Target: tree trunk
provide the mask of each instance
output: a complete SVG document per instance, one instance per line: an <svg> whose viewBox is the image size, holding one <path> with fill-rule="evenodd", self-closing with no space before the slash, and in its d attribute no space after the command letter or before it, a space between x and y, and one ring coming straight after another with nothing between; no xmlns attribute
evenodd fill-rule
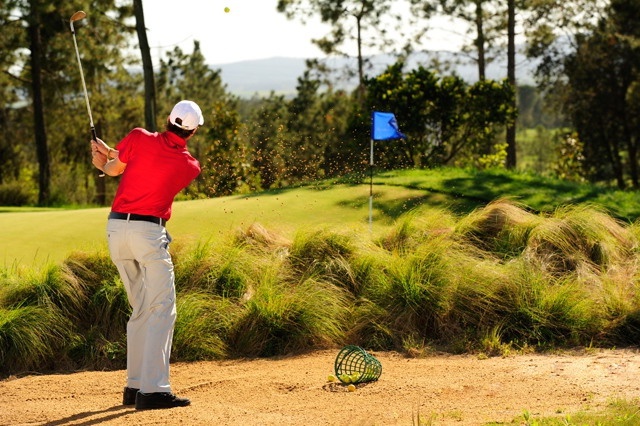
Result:
<svg viewBox="0 0 640 426"><path fill-rule="evenodd" d="M358 89L359 101L362 106L364 102L365 91L364 78L364 60L362 54L361 24L362 14L360 14L356 16L357 24L357 38L358 60L358 70L359 82Z"/></svg>
<svg viewBox="0 0 640 426"><path fill-rule="evenodd" d="M628 147L629 165L629 173L633 189L638 189L640 180L639 181L638 160L638 152L637 139L633 136L633 131L630 127L630 122L633 121L628 118L624 119L624 132L623 132L627 147ZM626 117L626 108L624 114Z"/></svg>
<svg viewBox="0 0 640 426"><path fill-rule="evenodd" d="M42 65L41 61L42 49L40 34L40 26L39 5L37 0L31 0L30 7L29 27L28 31L30 42L31 87L32 91L32 99L34 119L34 133L39 170L38 180L39 186L38 203L45 206L50 200L50 169L46 130L45 126L42 87Z"/></svg>
<svg viewBox="0 0 640 426"><path fill-rule="evenodd" d="M150 52L144 19L142 0L134 0L134 13L136 20L136 29L140 48L143 67L145 94L145 125L147 130L154 132L157 130L156 117L156 101L154 77L153 67Z"/></svg>
<svg viewBox="0 0 640 426"><path fill-rule="evenodd" d="M485 47L484 24L484 19L482 3L483 0L475 0L476 9L475 14L475 20L477 37L475 41L478 57L478 75L479 81L484 81L486 77L486 70Z"/></svg>
<svg viewBox="0 0 640 426"><path fill-rule="evenodd" d="M508 36L507 69L507 77L509 84L514 88L514 96L511 102L512 109L515 111L517 107L515 94L516 90L515 35L515 0L507 0L508 12ZM516 122L515 119L507 124L506 133L507 152L506 165L507 169L515 169L516 165Z"/></svg>
<svg viewBox="0 0 640 426"><path fill-rule="evenodd" d="M638 163L637 152L637 147L634 142L630 142L629 147L629 152L630 174L631 181L634 189L638 189L639 187Z"/></svg>

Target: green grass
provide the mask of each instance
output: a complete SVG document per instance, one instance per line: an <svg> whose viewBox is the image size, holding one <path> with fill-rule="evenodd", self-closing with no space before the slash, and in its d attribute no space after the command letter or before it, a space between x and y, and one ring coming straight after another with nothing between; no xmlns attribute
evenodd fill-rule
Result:
<svg viewBox="0 0 640 426"><path fill-rule="evenodd" d="M451 195L457 199L464 198L468 200L467 204L461 203L459 207L461 212L468 212L480 203L485 203L505 197L521 203L536 211L550 212L561 206L589 203L597 205L620 218L632 221L640 217L640 195L635 191L625 191L549 178L524 172L512 172L500 169L494 170L476 170L452 168L442 168L429 171L417 170L407 170L382 173L374 179L374 183L426 190Z"/></svg>
<svg viewBox="0 0 640 426"><path fill-rule="evenodd" d="M597 205L606 212L630 222L640 217L640 196L637 192L610 190L604 188L544 178L526 173L514 173L501 170L480 171L451 168L428 170L408 170L379 173L374 178L374 225L372 229L374 236L388 231L397 219L418 206L442 209L458 215L464 215L483 205L499 198L507 197L524 205L533 211L550 212L561 206L587 203ZM331 228L348 228L364 234L369 234L368 219L369 185L325 181L307 186L247 195L201 200L175 202L173 217L168 227L179 243L190 243L218 238L226 233L258 223L271 230L291 238L296 230L322 225ZM61 262L73 251L92 251L105 249L105 223L109 208L70 209L2 208L0 212L0 226L4 237L0 245L0 267L7 269Z"/></svg>
<svg viewBox="0 0 640 426"><path fill-rule="evenodd" d="M282 355L352 343L375 349L420 354L435 350L476 353L480 356L499 356L513 351L550 350L572 346L613 347L636 345L640 336L640 227L631 204L634 194L609 192L606 198L596 188L540 179L531 175L442 169L386 173L376 176L373 233L368 226L368 186L322 182L315 185L260 194L176 203L169 231L179 236L172 248L175 263L178 317L175 329L173 359L182 361ZM122 368L125 360L125 329L129 310L124 289L106 250L104 230L108 209L61 210L1 212L0 225L5 232L2 249L6 267L0 270L0 370L3 374L84 368ZM637 424L637 402L614 403L606 413L577 413L552 419L536 419L525 411L514 423L531 425L576 424Z"/></svg>
<svg viewBox="0 0 640 426"><path fill-rule="evenodd" d="M283 235L292 236L297 229L314 227L320 224L330 227L349 227L368 234L368 207L369 187L365 185L337 185L313 186L251 195L223 197L212 199L176 202L168 228L178 243L192 243L200 241L216 240L227 233L258 223ZM13 269L23 266L32 267L48 263L59 263L74 251L94 251L106 248L106 222L109 208L94 208L81 210L47 209L43 211L15 210L0 214L0 227L3 231L3 238L0 242L0 268ZM394 187L376 187L374 207L374 233L389 227L395 219L415 205L415 201L428 195L427 191Z"/></svg>
<svg viewBox="0 0 640 426"><path fill-rule="evenodd" d="M169 231L178 236L172 248L176 269L176 290L185 297L184 316L196 320L204 309L220 311L213 317L231 325L216 330L206 319L189 329L190 320L177 328L178 355L187 359L227 354L230 341L238 354L259 355L301 349L307 345L354 340L382 350L443 346L457 353L484 347L492 352L507 345L547 348L555 345L588 343L592 338L603 344L623 344L640 335L637 254L640 226L615 220L605 206L596 208L591 203L558 205L541 214L555 190L571 188L569 183L535 181L532 175L441 169L391 172L376 176L373 233L368 230L368 186L328 182L265 193L176 203ZM99 209L10 212L0 214L0 226L7 230L3 249L7 267L1 270L0 308L10 309L31 306L55 309L78 326L73 332L83 338L74 344L89 362L104 353L117 360L129 308L119 278L106 250L104 229L108 208ZM198 329L210 332L213 339L194 352L189 334ZM335 317L341 306L350 311L348 328L325 317ZM511 195L520 191L532 205L490 197ZM540 203L537 193L523 191L533 185L548 196ZM304 293L315 303L303 303ZM243 342L243 334L256 336Z"/></svg>
<svg viewBox="0 0 640 426"><path fill-rule="evenodd" d="M585 425L604 426L634 426L640 424L640 410L638 407L638 400L623 400L617 399L610 402L605 410L598 412L587 412L583 411L551 417L537 417L533 415L528 411L524 410L522 415L515 419L510 424L514 425L537 426L581 426ZM494 425L494 423L489 423L486 425Z"/></svg>

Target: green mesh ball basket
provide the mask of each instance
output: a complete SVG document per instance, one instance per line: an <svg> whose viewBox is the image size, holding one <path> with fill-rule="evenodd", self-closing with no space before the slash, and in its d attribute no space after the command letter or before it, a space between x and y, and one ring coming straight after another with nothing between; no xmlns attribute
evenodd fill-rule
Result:
<svg viewBox="0 0 640 426"><path fill-rule="evenodd" d="M373 355L369 354L362 348L354 345L348 345L341 349L336 358L334 368L336 377L343 383L348 384L355 384L369 382L378 380L382 372L382 368L381 364Z"/></svg>

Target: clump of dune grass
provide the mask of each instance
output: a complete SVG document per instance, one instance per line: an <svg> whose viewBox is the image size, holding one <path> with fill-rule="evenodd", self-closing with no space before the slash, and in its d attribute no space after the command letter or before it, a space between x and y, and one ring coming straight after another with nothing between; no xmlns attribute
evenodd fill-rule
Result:
<svg viewBox="0 0 640 426"><path fill-rule="evenodd" d="M131 309L124 286L119 278L114 277L109 281L104 281L91 296L91 300L90 309L88 309L89 319L89 324L93 327L100 329L106 340L119 340L126 332L126 325L131 313Z"/></svg>
<svg viewBox="0 0 640 426"><path fill-rule="evenodd" d="M73 253L66 259L61 267L65 282L70 283L76 283L86 290L86 304L81 314L73 324L80 337L67 348L67 355L78 367L87 368L120 368L125 365L126 357L126 325L131 312L131 308L128 301L126 291L120 279L117 269L111 260L108 252L102 251L90 254L78 252Z"/></svg>
<svg viewBox="0 0 640 426"><path fill-rule="evenodd" d="M255 286L255 294L242 305L242 312L229 333L229 346L236 356L269 356L299 352L314 348L329 347L343 341L347 319L349 315L347 293L342 289L333 285L307 277L298 282L287 280L279 269L266 270Z"/></svg>
<svg viewBox="0 0 640 426"><path fill-rule="evenodd" d="M19 274L12 279L6 279L0 293L0 306L9 307L24 307L28 306L41 307L53 310L59 310L62 315L74 320L79 320L88 303L88 290L85 282L75 279L72 274L68 274L66 269L55 265L46 265L43 269L30 271Z"/></svg>
<svg viewBox="0 0 640 426"><path fill-rule="evenodd" d="M227 239L217 245L211 242L198 244L186 254L181 255L180 261L175 263L176 283L176 288L181 291L204 291L225 297L241 297L248 289L248 284L254 265L255 256L249 256L241 244L234 244L233 239Z"/></svg>
<svg viewBox="0 0 640 426"><path fill-rule="evenodd" d="M451 310L447 317L446 331L445 332L448 350L457 353L472 352L477 348L482 346L486 336L492 334L503 319L502 314L497 308L499 298L496 290L509 279L509 274L502 263L471 245L467 245L456 254L456 259L451 259L456 268L451 272L450 282L455 282L451 305Z"/></svg>
<svg viewBox="0 0 640 426"><path fill-rule="evenodd" d="M106 252L99 252L91 254L77 252L71 254L63 263L60 269L64 283L72 289L83 288L85 293L84 305L76 327L83 328L99 328L106 339L119 339L124 331L126 323L131 311L125 289L120 279L117 269Z"/></svg>
<svg viewBox="0 0 640 426"><path fill-rule="evenodd" d="M65 348L65 355L68 359L69 364L74 368L89 369L121 369L126 367L126 335L124 332L115 337L107 338L99 327L92 326L86 326L78 333L78 338Z"/></svg>
<svg viewBox="0 0 640 426"><path fill-rule="evenodd" d="M326 229L297 233L290 249L289 255L284 258L291 274L300 277L307 277L316 278L324 282L330 283L347 291L354 297L359 296L379 267L371 253L380 251L380 247L360 234L345 232L333 232Z"/></svg>
<svg viewBox="0 0 640 426"><path fill-rule="evenodd" d="M354 273L351 267L350 259L356 251L356 246L352 238L343 233L334 232L325 229L311 231L299 232L294 237L287 260L293 273L302 277L320 277L324 281L329 281L352 292L357 292L358 283L354 281Z"/></svg>
<svg viewBox="0 0 640 426"><path fill-rule="evenodd" d="M495 289L494 303L492 308L497 316L501 318L499 324L502 342L511 342L519 346L528 345L540 348L549 348L559 345L582 345L589 344L603 326L597 304L591 296L589 288L575 275L568 275L552 279L538 270L531 268L525 263L510 264L509 279Z"/></svg>
<svg viewBox="0 0 640 426"><path fill-rule="evenodd" d="M173 356L181 360L188 361L218 359L226 358L229 352L226 341L227 334L239 315L241 309L239 304L227 298L212 295L208 293L190 292L179 294L177 298L177 318L174 332L173 349Z"/></svg>
<svg viewBox="0 0 640 426"><path fill-rule="evenodd" d="M560 274L576 271L587 273L594 269L599 272L605 271L614 265L630 261L638 241L632 233L619 222L593 206L571 206L559 209L550 217L533 230L525 251L524 255L538 267L552 274Z"/></svg>
<svg viewBox="0 0 640 426"><path fill-rule="evenodd" d="M384 267L386 272L364 292L362 296L374 303L378 323L384 323L395 345L399 346L405 336L419 336L434 339L441 338L446 327L446 319L451 307L453 292L456 283L451 281L451 271L458 267L455 263L455 242L450 239L432 239L419 246L413 254L402 256L398 252L389 256ZM364 317L360 321L367 321Z"/></svg>
<svg viewBox="0 0 640 426"><path fill-rule="evenodd" d="M257 224L223 235L219 239L180 247L173 253L176 277L178 315L174 339L173 360L217 359L240 356L273 356L351 343L378 350L397 350L419 357L440 349L456 353L477 352L482 356L506 355L513 350L544 350L575 345L633 345L640 337L640 280L638 256L639 224L625 225L594 206L568 206L547 214L536 214L510 200L498 200L459 219L445 211L419 208L404 216L381 237L323 228L299 230L291 241ZM3 271L0 277L0 349L6 368L32 368L35 359L18 360L30 345L45 341L50 349L36 348L37 360L43 367L68 362L87 368L120 368L126 360L126 323L130 310L122 283L106 252L92 254L74 253L61 266L51 266L38 271ZM35 313L46 312L40 324L29 324L37 318Z"/></svg>
<svg viewBox="0 0 640 426"><path fill-rule="evenodd" d="M383 273L372 280L357 302L355 328L361 341L388 348L429 346L436 342L455 352L491 349L490 353L503 352L512 346L517 347L549 348L555 345L588 344L597 339L604 343L603 331L609 319L603 316L603 295L596 290L602 287L603 271L595 271L590 276L567 267L561 275L548 274L548 270L532 263L527 250L539 227L543 229L556 218L533 218L529 212L523 216L509 207L502 206L500 210L525 219L517 221L503 220L497 232L484 233L484 239L505 238L510 228L504 223L526 224L526 231L518 230L518 250L511 251L513 257L496 256L489 248L497 246L495 242L487 241L481 245L472 238L459 238L467 234L442 234L425 239L414 246L410 253L402 256L396 251L384 255L378 263ZM612 268L620 261L627 261L632 240L623 238L627 234L610 223L614 241L620 241L619 255L610 255ZM399 227L405 229L415 226L405 220ZM614 253L616 245L611 243L610 253ZM630 315L629 327L633 330L634 324Z"/></svg>
<svg viewBox="0 0 640 426"><path fill-rule="evenodd" d="M477 209L467 216L460 219L456 225L455 230L460 237L474 245L503 259L507 259L519 256L526 247L531 232L544 220L540 217L527 211L525 207L513 201L505 199L498 199L484 207Z"/></svg>
<svg viewBox="0 0 640 426"><path fill-rule="evenodd" d="M98 287L104 281L109 281L118 276L118 272L108 253L104 251L93 252L95 253L76 252L72 253L66 258L62 264L62 268L66 276L73 275L74 279L81 283L83 287L88 289L89 292Z"/></svg>
<svg viewBox="0 0 640 426"><path fill-rule="evenodd" d="M263 253L277 253L283 256L287 255L292 242L291 240L277 233L266 228L258 223L252 223L250 226L243 230L238 230L235 235L236 242Z"/></svg>
<svg viewBox="0 0 640 426"><path fill-rule="evenodd" d="M636 279L630 279L623 281L619 279L615 280L606 275L601 282L597 294L591 297L596 301L603 323L600 333L602 341L611 345L621 345L636 344L640 338L640 282Z"/></svg>
<svg viewBox="0 0 640 426"><path fill-rule="evenodd" d="M298 232L295 237L291 245L289 259L294 268L303 271L311 269L319 265L321 266L339 257L348 257L354 252L354 247L348 236L335 232L324 229L308 232Z"/></svg>
<svg viewBox="0 0 640 426"><path fill-rule="evenodd" d="M57 308L26 305L8 309L0 308L0 372L11 373L30 371L44 371L56 367L56 361L60 361L59 353L64 350L65 346L75 339L71 322Z"/></svg>
<svg viewBox="0 0 640 426"><path fill-rule="evenodd" d="M417 208L404 215L392 229L388 234L379 239L378 244L387 251L396 251L402 254L410 252L426 240L443 236L449 236L455 227L455 219L451 213L440 209L435 209Z"/></svg>

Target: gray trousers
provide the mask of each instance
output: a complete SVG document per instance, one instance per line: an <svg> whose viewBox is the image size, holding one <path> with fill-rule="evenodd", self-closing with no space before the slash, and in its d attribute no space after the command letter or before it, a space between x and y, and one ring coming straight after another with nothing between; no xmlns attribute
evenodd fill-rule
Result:
<svg viewBox="0 0 640 426"><path fill-rule="evenodd" d="M171 392L169 373L169 365L176 314L174 268L168 249L171 238L165 227L150 222L109 219L107 227L108 244L111 258L118 270L124 285L132 309L132 313L127 325L127 387L140 389L142 393L163 392Z"/></svg>

